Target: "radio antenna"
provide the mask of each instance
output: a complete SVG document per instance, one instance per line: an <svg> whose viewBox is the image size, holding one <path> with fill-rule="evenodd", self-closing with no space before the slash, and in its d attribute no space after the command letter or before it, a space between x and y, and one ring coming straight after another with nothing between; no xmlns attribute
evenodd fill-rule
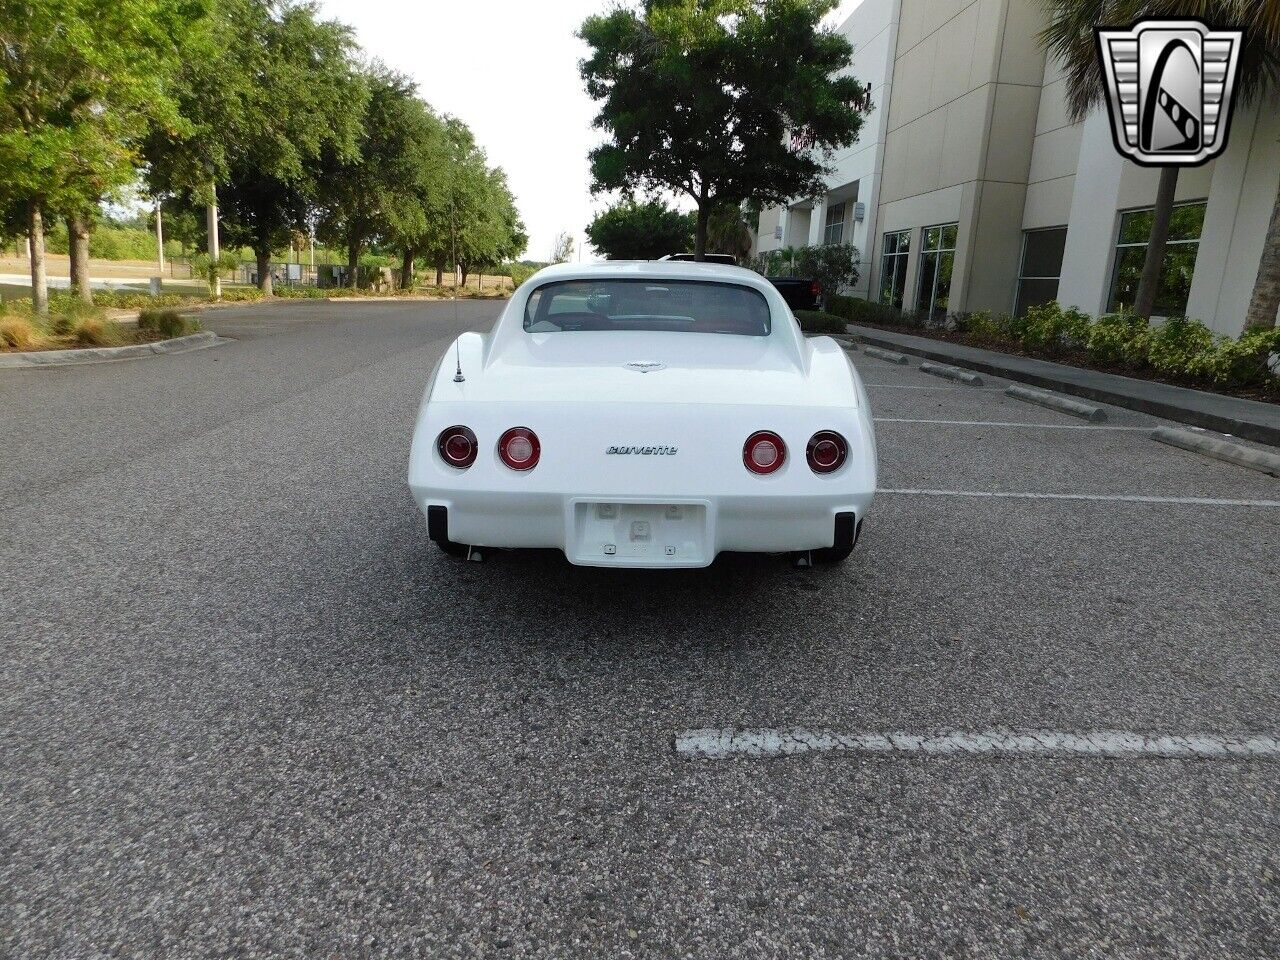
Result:
<svg viewBox="0 0 1280 960"><path fill-rule="evenodd" d="M450 183L450 220L453 267L453 314L456 328L459 316L458 307L458 271L457 248L453 184ZM460 338L455 343L455 351L456 371L452 381L459 383L465 382L465 378L461 369L460 356Z"/></svg>

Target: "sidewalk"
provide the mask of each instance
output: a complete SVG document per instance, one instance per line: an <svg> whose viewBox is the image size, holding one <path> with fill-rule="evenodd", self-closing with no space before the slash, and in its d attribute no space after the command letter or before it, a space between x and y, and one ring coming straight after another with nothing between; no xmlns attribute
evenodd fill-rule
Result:
<svg viewBox="0 0 1280 960"><path fill-rule="evenodd" d="M944 341L850 324L847 331L863 343L971 369L1064 393L1141 411L1148 414L1280 447L1280 405L1244 399L1024 357Z"/></svg>

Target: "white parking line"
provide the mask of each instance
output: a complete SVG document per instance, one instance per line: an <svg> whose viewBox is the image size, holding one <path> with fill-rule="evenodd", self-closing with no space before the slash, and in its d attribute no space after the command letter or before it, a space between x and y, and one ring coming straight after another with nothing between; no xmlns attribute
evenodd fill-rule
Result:
<svg viewBox="0 0 1280 960"><path fill-rule="evenodd" d="M939 756L966 755L1080 756L1114 758L1280 759L1280 739L1263 735L1190 733L1151 735L1117 729L1077 732L1037 729L999 729L969 732L959 731L920 734L899 731L848 733L793 728L789 729L699 729L675 734L675 753L687 757L709 759L782 756L810 752L843 752L898 755L919 754Z"/></svg>
<svg viewBox="0 0 1280 960"><path fill-rule="evenodd" d="M931 489L907 489L879 488L876 494L891 495L982 498L1000 498L1046 500L1120 502L1208 506L1233 506L1267 508L1280 508L1280 500L1262 499L1258 500L1128 495L1019 492L968 491Z"/></svg>
<svg viewBox="0 0 1280 960"><path fill-rule="evenodd" d="M1003 390L998 387L990 387L976 388L955 386L911 385L870 382L864 380L864 386L885 389L894 389L927 391L962 392L971 394L977 391L999 393Z"/></svg>
<svg viewBox="0 0 1280 960"><path fill-rule="evenodd" d="M1132 426L1019 422L951 420L904 418L874 418L875 423L911 423L935 425L948 425L1017 428L1037 428L1067 430L1144 432L1148 433L1153 429L1149 426Z"/></svg>

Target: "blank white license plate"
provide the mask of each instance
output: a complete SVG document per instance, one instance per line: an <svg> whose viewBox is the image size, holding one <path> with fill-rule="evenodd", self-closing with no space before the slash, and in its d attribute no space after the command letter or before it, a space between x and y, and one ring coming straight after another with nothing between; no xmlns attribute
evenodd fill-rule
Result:
<svg viewBox="0 0 1280 960"><path fill-rule="evenodd" d="M578 502L574 506L574 559L589 563L605 564L612 562L642 561L658 566L668 563L675 565L704 562L706 550L706 508L703 504L667 503Z"/></svg>

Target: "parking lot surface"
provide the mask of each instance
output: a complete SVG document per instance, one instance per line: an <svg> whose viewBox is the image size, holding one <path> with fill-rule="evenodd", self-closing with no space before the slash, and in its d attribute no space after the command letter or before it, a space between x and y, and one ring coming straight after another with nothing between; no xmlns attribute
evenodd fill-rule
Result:
<svg viewBox="0 0 1280 960"><path fill-rule="evenodd" d="M1114 408L1098 427L1002 395L1000 380L969 388L855 353L877 416L882 490L853 558L835 569L796 570L781 558L723 557L707 571L654 573L576 569L555 553L495 554L482 564L451 561L431 544L404 482L409 440L424 380L459 329L486 329L500 305L401 303L242 307L206 314L206 325L235 342L193 354L64 369L3 371L0 388L0 955L18 957L1264 957L1280 955L1280 759L847 750L708 758L676 751L680 736L699 730L825 731L834 735L1019 730L1176 736L1280 736L1280 481L1149 441L1152 418Z"/></svg>

